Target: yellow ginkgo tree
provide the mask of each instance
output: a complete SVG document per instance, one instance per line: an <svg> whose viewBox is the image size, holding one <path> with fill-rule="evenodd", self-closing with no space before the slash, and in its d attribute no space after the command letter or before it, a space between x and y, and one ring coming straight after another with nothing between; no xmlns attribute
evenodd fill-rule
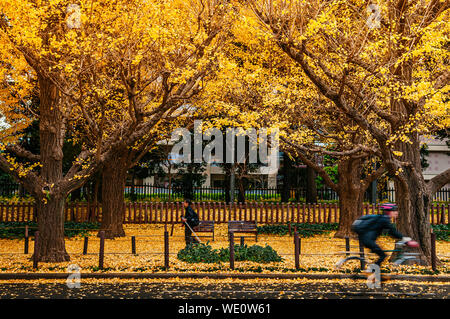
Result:
<svg viewBox="0 0 450 319"><path fill-rule="evenodd" d="M245 3L250 16L259 19L259 27L303 72L320 93L321 97L333 104L329 112L338 112L348 118L350 123L373 140L377 155L390 175L395 177L396 198L400 213L397 224L401 232L419 241L422 253L429 262L431 257L429 210L434 193L450 181L450 168L426 182L422 173L420 158L421 137L449 125L448 86L449 79L448 60L449 2L436 0L410 1L406 0L378 1L370 5L367 1L277 0L253 0Z"/></svg>
<svg viewBox="0 0 450 319"><path fill-rule="evenodd" d="M361 215L365 193L373 181L380 177L385 171L378 158L378 148L373 147L374 141L350 119L320 94L318 90L308 79L300 67L283 52L271 38L267 38L267 32L258 28L258 21L255 17L242 15L235 22L233 30L234 37L227 47L227 59L222 61L220 70L214 80L210 82L200 95L199 105L202 105L218 125L240 126L246 128L278 128L280 133L280 149L291 157L298 159L317 173L328 187L336 191L339 196L340 216L339 227L336 237L355 236L351 229L352 222ZM339 179L335 182L321 161L326 157L334 160Z"/></svg>
<svg viewBox="0 0 450 319"><path fill-rule="evenodd" d="M155 142L161 124L180 115L180 107L198 92L219 59L223 31L230 8L226 1L151 1L147 0L117 1L88 0L72 1L55 0L29 1L1 0L0 5L0 51L2 90L0 110L9 126L2 130L0 168L12 174L36 200L39 240L37 254L41 261L69 261L64 242L64 204L67 194L80 186L105 163L118 169L128 169L120 160L124 149L134 147L147 148L149 142ZM17 144L20 132L32 120L39 120L40 154L31 154ZM62 168L63 156L63 143L69 132L71 136L83 148L65 175ZM39 89L38 111L30 109L29 102L34 85ZM27 164L17 161L17 157L29 159Z"/></svg>

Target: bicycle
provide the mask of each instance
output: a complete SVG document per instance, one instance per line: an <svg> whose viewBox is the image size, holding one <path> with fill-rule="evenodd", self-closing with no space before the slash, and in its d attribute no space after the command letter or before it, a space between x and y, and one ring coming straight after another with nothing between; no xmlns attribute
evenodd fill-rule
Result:
<svg viewBox="0 0 450 319"><path fill-rule="evenodd" d="M394 252L398 253L395 260L392 263L397 266L407 263L405 262L412 263L416 263L420 265L424 264L420 257L420 253L414 253L405 251L405 248L410 247L407 242L399 241L395 243L395 250L382 250L387 253L389 252L394 253ZM336 265L336 269L340 269L344 264L351 260L359 260L363 264L371 265L365 257L359 256L351 256L341 259ZM360 252L356 254L361 254Z"/></svg>

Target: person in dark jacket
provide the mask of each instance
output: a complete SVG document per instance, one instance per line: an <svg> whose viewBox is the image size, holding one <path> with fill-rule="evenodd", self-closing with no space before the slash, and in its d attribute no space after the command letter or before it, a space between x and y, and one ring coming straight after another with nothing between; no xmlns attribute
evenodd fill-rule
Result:
<svg viewBox="0 0 450 319"><path fill-rule="evenodd" d="M185 214L182 218L181 216L182 221L190 226L190 228L189 227L188 228L185 224L185 238L186 246L193 243L194 241L194 237L193 239L192 234L191 227L192 228L198 225L198 217L196 213L194 211L191 206L191 201L188 199L186 199L183 204L185 208ZM198 241L196 240L195 240L196 243Z"/></svg>
<svg viewBox="0 0 450 319"><path fill-rule="evenodd" d="M392 223L390 219L397 218L398 214L398 210L396 204L386 204L379 207L383 210L384 215L378 215L373 223L371 223L369 228L365 230L362 234L359 234L359 238L363 246L371 250L371 251L379 256L378 261L377 259L376 263L379 267L386 257L385 252L380 248L376 242L376 239L381 235L384 230L387 230L388 234L396 239L400 239L404 242L412 242L411 238L405 237L398 231L396 229Z"/></svg>

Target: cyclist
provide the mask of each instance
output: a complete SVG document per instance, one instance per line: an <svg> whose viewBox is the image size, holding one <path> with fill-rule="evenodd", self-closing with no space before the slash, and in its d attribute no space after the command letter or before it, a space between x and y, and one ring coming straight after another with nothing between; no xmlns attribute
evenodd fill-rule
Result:
<svg viewBox="0 0 450 319"><path fill-rule="evenodd" d="M353 229L358 235L363 246L371 250L371 251L379 256L378 260L375 262L379 267L386 257L385 252L380 248L376 242L376 240L381 234L383 230L387 230L389 235L398 239L410 246L417 247L418 243L412 240L411 238L403 236L399 231L397 231L391 221L391 219L398 217L398 210L396 204L385 204L380 206L383 212L383 215L366 215L354 222Z"/></svg>

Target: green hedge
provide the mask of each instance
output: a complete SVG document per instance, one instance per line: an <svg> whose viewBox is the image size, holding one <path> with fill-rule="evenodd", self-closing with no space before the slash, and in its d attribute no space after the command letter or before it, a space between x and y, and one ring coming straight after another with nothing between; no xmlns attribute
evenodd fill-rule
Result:
<svg viewBox="0 0 450 319"><path fill-rule="evenodd" d="M177 255L177 259L190 263L216 263L229 261L230 257L230 253L229 248L214 249L208 244L199 243L189 245L185 248L179 251ZM280 262L283 260L273 248L267 245L264 247L257 245L248 246L246 245L234 245L235 255L235 261L251 261L261 263Z"/></svg>
<svg viewBox="0 0 450 319"><path fill-rule="evenodd" d="M0 225L0 238L15 239L20 239L25 237L25 226L28 226L29 230L29 236L33 238L34 233L37 229L37 223L33 222L2 222ZM84 236L88 234L88 232L92 230L96 230L100 228L100 223L88 223L64 222L65 233L64 231L66 237Z"/></svg>
<svg viewBox="0 0 450 319"><path fill-rule="evenodd" d="M442 225L432 225L433 232L434 232L436 236L436 240L449 241L450 241L450 225L440 224Z"/></svg>
<svg viewBox="0 0 450 319"><path fill-rule="evenodd" d="M291 228L292 234L296 226L298 232L301 237L310 237L315 235L320 234L328 233L332 231L337 230L339 224L335 223L312 224L302 223L292 223ZM258 226L258 234L264 234L285 235L289 234L289 225L285 224L280 225L270 225Z"/></svg>
<svg viewBox="0 0 450 319"><path fill-rule="evenodd" d="M291 230L293 234L295 227L297 227L298 234L302 237L311 237L318 234L325 234L338 229L338 224L336 223L310 224L302 223L291 223ZM286 235L289 234L289 225L284 224L282 225L266 225L258 227L258 233L261 234ZM442 241L450 241L450 225L442 224L438 225L431 225L433 231L436 235L436 239Z"/></svg>

